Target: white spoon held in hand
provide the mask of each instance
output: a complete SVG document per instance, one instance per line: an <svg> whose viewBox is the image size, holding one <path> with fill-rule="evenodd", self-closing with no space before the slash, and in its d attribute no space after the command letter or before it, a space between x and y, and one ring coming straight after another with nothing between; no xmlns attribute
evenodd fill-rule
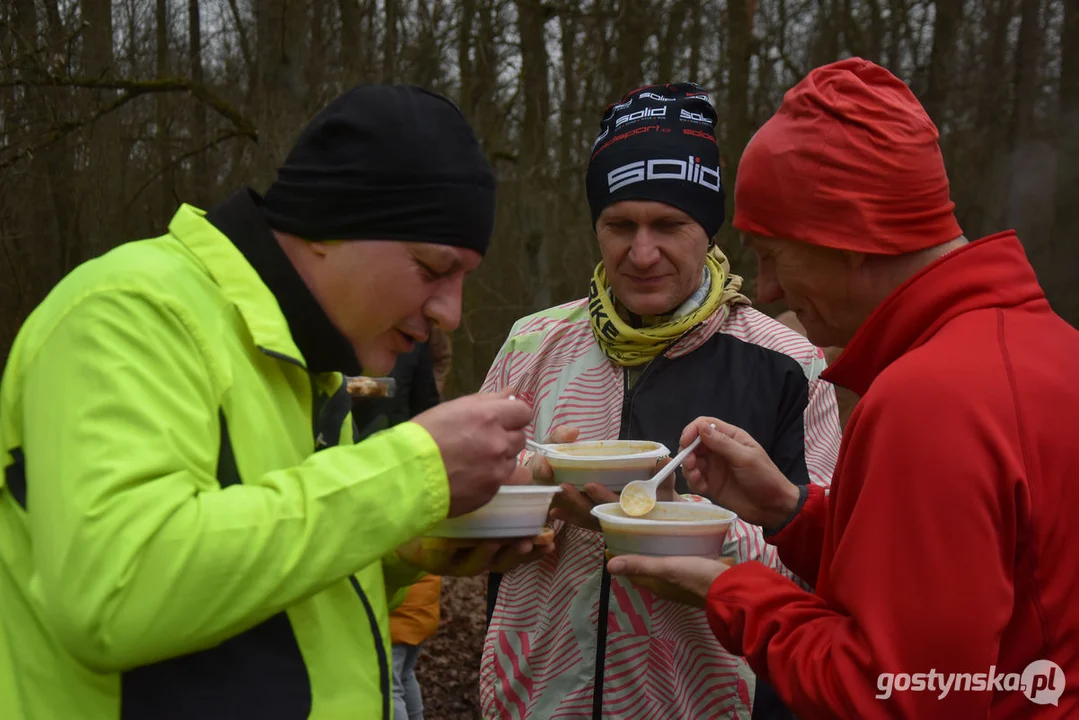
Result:
<svg viewBox="0 0 1079 720"><path fill-rule="evenodd" d="M679 467L684 460L701 442L701 437L699 436L647 481L634 481L626 485L621 492L619 500L620 507L625 514L632 517L640 517L652 511L656 503L656 495L658 486L672 473Z"/></svg>
<svg viewBox="0 0 1079 720"><path fill-rule="evenodd" d="M555 444L549 444L539 443L526 438L525 442L527 447L538 453L543 454L552 449Z"/></svg>

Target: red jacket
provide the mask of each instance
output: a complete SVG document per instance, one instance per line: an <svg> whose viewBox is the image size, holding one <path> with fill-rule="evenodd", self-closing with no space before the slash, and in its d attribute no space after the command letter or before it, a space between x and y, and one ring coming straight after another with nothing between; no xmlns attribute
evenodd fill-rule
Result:
<svg viewBox="0 0 1079 720"><path fill-rule="evenodd" d="M1079 423L1079 332L1052 312L1015 235L1008 231L971 243L930 265L891 294L874 312L824 377L863 396L845 431L829 497L816 486L793 521L771 539L785 564L817 589L813 595L755 562L737 566L719 575L708 595L708 619L722 645L743 655L800 718L1079 718ZM976 690L982 675L1020 673L1038 658L1054 661L1062 670L1036 681L1063 691L1058 706L1034 704L1005 680L988 682L998 690ZM885 673L904 673L887 699L878 698L888 686ZM942 694L942 678L951 673L970 673L953 680L962 684ZM937 692L901 690L908 681Z"/></svg>

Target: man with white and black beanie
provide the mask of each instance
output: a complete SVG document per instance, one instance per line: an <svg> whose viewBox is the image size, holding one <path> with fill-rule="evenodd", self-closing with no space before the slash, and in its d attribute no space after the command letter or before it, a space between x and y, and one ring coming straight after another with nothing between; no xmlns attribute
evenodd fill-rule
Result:
<svg viewBox="0 0 1079 720"><path fill-rule="evenodd" d="M624 200L654 200L680 209L699 223L709 239L713 238L724 222L724 187L721 179L719 151L715 134L717 114L706 93L696 85L686 83L678 85L654 86L631 93L621 102L608 107L600 126L601 132L593 144L586 180L588 199L594 225L605 207Z"/></svg>
<svg viewBox="0 0 1079 720"><path fill-rule="evenodd" d="M750 307L714 238L724 221L724 187L716 138L717 113L701 86L682 83L641 87L605 108L587 169L587 194L602 261L593 271L587 297L518 320L490 370L483 390L513 388L535 407L526 434L547 441L630 439L658 441L675 450L684 427L700 415L739 419L794 482L829 485L840 433L833 388L817 379L825 363L818 350L799 335ZM741 659L725 651L712 634L704 611L668 602L606 571L604 537L590 511L597 503L618 502L618 494L592 483L582 488L564 484L551 513L559 548L549 560L520 567L489 583L489 627L482 659L481 696L484 717L544 719L559 716L602 718L789 718L789 713ZM724 553L739 562L755 560L788 574L758 527L739 522L731 526ZM662 501L709 502L689 493L684 478L678 473L659 493ZM550 468L540 455L526 457L536 482L550 482Z"/></svg>

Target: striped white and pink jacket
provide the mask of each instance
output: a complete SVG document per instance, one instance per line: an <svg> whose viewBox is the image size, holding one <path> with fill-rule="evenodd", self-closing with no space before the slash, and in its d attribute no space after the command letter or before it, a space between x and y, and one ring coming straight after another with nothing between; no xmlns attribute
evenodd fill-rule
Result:
<svg viewBox="0 0 1079 720"><path fill-rule="evenodd" d="M558 552L541 562L520 567L503 578L483 649L480 681L481 703L484 719L592 719L604 545L602 534L557 522ZM703 611L665 601L620 579L611 578L603 677L602 718L614 720L669 718L750 718L756 681L744 660L726 652L713 636ZM484 392L511 386L534 406L534 419L528 433L541 441L556 424L577 426L582 440L619 438L624 390L623 370L605 357L592 336L585 299L548 309L517 321L484 382ZM749 306L724 307L666 354L672 359L691 353L718 332L790 356L801 366L809 383L809 400L804 416L806 466L812 483L829 486L841 438L833 386L817 378L825 366L823 353L798 334ZM794 579L757 527L740 522L733 526L725 552L740 561L757 560ZM707 382L707 378L686 378L693 382Z"/></svg>

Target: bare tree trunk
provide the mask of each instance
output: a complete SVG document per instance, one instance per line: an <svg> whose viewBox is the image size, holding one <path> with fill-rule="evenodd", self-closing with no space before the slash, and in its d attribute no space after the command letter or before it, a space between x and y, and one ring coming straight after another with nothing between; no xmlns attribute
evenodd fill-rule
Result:
<svg viewBox="0 0 1079 720"><path fill-rule="evenodd" d="M1057 310L1067 320L1079 328L1079 244L1075 240L1079 235L1079 3L1065 2L1060 46L1062 53L1057 130L1057 146L1058 150L1053 231L1050 237L1052 250L1049 265L1057 270L1049 279L1047 290Z"/></svg>
<svg viewBox="0 0 1079 720"><path fill-rule="evenodd" d="M578 117L578 107L579 79L576 73L577 30L578 22L565 5L559 15L561 50L563 98L559 112L559 140L558 171L564 177L571 177L576 169L574 160L576 149L574 141L574 124Z"/></svg>
<svg viewBox="0 0 1079 720"><path fill-rule="evenodd" d="M1002 109L1007 107L1007 86L999 81L1005 75L1009 28L1013 19L1012 0L998 0L987 15L987 32L982 43L981 55L985 58L985 65L978 75L980 90L975 110L975 126L971 131L983 148L1006 148L1009 140L1006 124L999 121ZM964 225L966 231L979 236L998 228L1004 223L1008 189L1007 174L1009 168L1006 154L986 152L977 155L972 162L973 177L966 189L968 201L958 205L967 217L978 218L971 228Z"/></svg>
<svg viewBox="0 0 1079 720"><path fill-rule="evenodd" d="M700 83L702 43L702 18L704 2L694 2L691 6L691 14L689 36L688 40L690 51L688 74L689 81Z"/></svg>
<svg viewBox="0 0 1079 720"><path fill-rule="evenodd" d="M256 183L267 184L272 179L275 168L284 158L299 127L306 118L302 108L300 46L305 30L302 13L305 6L298 0L260 0L254 5L255 9L258 43L256 56L258 71L257 91L259 142L254 169Z"/></svg>
<svg viewBox="0 0 1079 720"><path fill-rule="evenodd" d="M547 125L550 112L545 25L546 19L542 0L517 0L518 27L521 40L521 97L525 108L521 130L518 180L522 182L518 199L522 206L521 224L524 235L523 252L524 266L535 270L530 275L533 281L532 306L538 310L552 304L546 226L548 215L546 198L548 194Z"/></svg>
<svg viewBox="0 0 1079 720"><path fill-rule="evenodd" d="M161 176L159 180L160 188L160 205L157 217L163 222L169 217L173 208L174 193L168 121L169 105L170 99L168 93L158 93L156 99L156 145ZM167 0L156 0L156 77L161 78L168 77L168 7Z"/></svg>
<svg viewBox="0 0 1079 720"><path fill-rule="evenodd" d="M472 78L470 94L472 102L472 117L478 136L489 151L496 146L497 125L502 124L493 101L493 97L497 86L498 56L496 26L497 4L492 0L482 0L477 8L479 15L479 31L475 36L475 55L472 66Z"/></svg>
<svg viewBox="0 0 1079 720"><path fill-rule="evenodd" d="M564 2L559 13L563 96L559 112L559 119L557 177L551 180L551 188L557 195L555 222L551 230L549 267L551 272L552 302L557 302L556 298L574 297L578 279L573 268L580 267L577 244L573 242L576 218L587 218L584 201L583 182L585 166L581 140L584 129L592 130L592 118L581 114L587 96L582 95L581 78L588 71L583 67L586 55L580 38L582 28L579 14L575 13L571 2Z"/></svg>
<svg viewBox="0 0 1079 720"><path fill-rule="evenodd" d="M733 217L734 186L739 161L751 134L750 120L749 79L751 56L748 7L747 0L728 0L728 12L729 20L727 50L728 89L726 114L727 118L727 129L725 147L727 158L724 180L726 193L726 218ZM727 242L724 245L733 266L738 265L742 255L741 243ZM724 235L730 237L734 233L729 222L724 224Z"/></svg>
<svg viewBox="0 0 1079 720"><path fill-rule="evenodd" d="M768 50L762 47L761 60L758 64L757 80L755 84L753 106L754 111L750 121L755 127L763 123L773 110L772 104L777 93L777 88L782 84L781 72L777 67L777 63L766 60ZM780 50L780 55L784 54L784 50Z"/></svg>
<svg viewBox="0 0 1079 720"><path fill-rule="evenodd" d="M410 61L411 71L410 75L411 81L421 86L439 91L439 79L441 67L441 49L437 33L438 11L437 2L429 5L429 0L416 0L416 7L419 25L416 43L406 43L412 46L414 53Z"/></svg>
<svg viewBox="0 0 1079 720"><path fill-rule="evenodd" d="M463 111L468 116L474 115L475 110L473 96L473 72L471 56L473 25L476 9L474 0L462 0L459 4L459 10L457 42L457 52L459 75L459 87L458 100Z"/></svg>
<svg viewBox="0 0 1079 720"><path fill-rule="evenodd" d="M1053 168L1045 146L1035 141L1035 108L1038 94L1040 50L1044 40L1040 22L1040 0L1021 0L1021 19L1016 52L1014 77L1015 91L1011 116L1010 161L1010 196L1008 206L1008 224L1029 237L1034 236L1032 225L1052 211L1051 207L1039 208L1052 193L1052 182L1049 178Z"/></svg>
<svg viewBox="0 0 1079 720"><path fill-rule="evenodd" d="M5 357L19 325L26 317L28 303L38 295L35 281L39 275L30 249L32 244L45 249L38 255L45 255L53 263L57 262L69 209L59 195L52 179L59 180L61 176L52 175L53 167L58 167L62 148L54 147L31 155L26 162L29 171L23 191L30 196L40 198L48 205L45 211L31 212L32 205L15 201L12 196L17 188L11 180L12 174L0 175L0 204L11 202L12 222L5 224L0 242L0 324L0 358ZM27 58L38 52L38 18L34 0L14 0L10 10L11 35L13 60L7 67L13 81L32 74ZM32 141L32 128L15 125L9 130L5 121L8 142ZM43 121L47 116L43 90L30 99L31 111ZM14 86L6 91L5 120L21 100Z"/></svg>
<svg viewBox="0 0 1079 720"><path fill-rule="evenodd" d="M102 77L113 72L113 27L111 9L111 0L81 0L81 16L85 24L82 64L85 71L93 77Z"/></svg>
<svg viewBox="0 0 1079 720"><path fill-rule="evenodd" d="M189 52L190 72L193 83L204 84L201 52L201 25L199 0L189 0L188 5L189 33ZM193 157L193 176L191 185L192 199L197 206L204 207L212 197L211 188L212 181L207 165L206 152L200 152ZM196 148L205 148L208 142L206 109L203 102L193 103L192 136Z"/></svg>
<svg viewBox="0 0 1079 720"><path fill-rule="evenodd" d="M304 109L308 112L318 107L321 103L323 91L323 85L326 74L325 67L329 58L326 49L327 40L326 23L327 0L310 0L310 33L307 56L304 63L305 68L304 89Z"/></svg>
<svg viewBox="0 0 1079 720"><path fill-rule="evenodd" d="M397 36L398 32L397 5L397 0L384 0L385 5L384 14L383 61L383 70L382 74L384 83L394 83L397 72Z"/></svg>
<svg viewBox="0 0 1079 720"><path fill-rule="evenodd" d="M104 77L114 73L112 8L110 0L81 0L81 15L84 21L82 64L85 73L90 77ZM91 174L99 177L117 165L112 161L118 136L118 122L113 113L98 120L90 129L88 170ZM114 232L105 213L94 212L85 214L86 245L66 242L64 268L70 268L85 257L96 255L107 249L115 241L109 236ZM88 208L111 208L119 205L121 184L114 180L109 182L92 182L87 185ZM98 91L94 93L97 107L104 105L116 95L110 91Z"/></svg>
<svg viewBox="0 0 1079 720"><path fill-rule="evenodd" d="M125 45L123 49L129 72L133 74L138 73L140 52L142 48L139 27L138 9L133 0L129 0L125 19L126 23L126 34Z"/></svg>
<svg viewBox="0 0 1079 720"><path fill-rule="evenodd" d="M542 172L544 166L547 142L547 119L550 112L544 11L541 0L517 0L518 12L518 25L521 41L521 98L524 109L520 143L520 165L528 172Z"/></svg>
<svg viewBox="0 0 1079 720"><path fill-rule="evenodd" d="M659 46L656 82L661 83L673 82L678 79L674 77L675 67L675 53L682 48L680 41L683 27L688 11L689 0L675 0L668 15L666 32L662 41Z"/></svg>
<svg viewBox="0 0 1079 720"><path fill-rule="evenodd" d="M68 262L79 240L72 180L74 163L69 142L64 139L34 152L25 160L26 176L8 169L0 173L0 210L7 206L0 238L0 334L0 358L4 358L17 329L31 309L69 268ZM41 36L48 36L50 46L57 45L62 38L59 16L54 0L45 2L46 33L39 32L41 22L34 0L16 0L9 6L12 49L16 60L7 69L12 79L30 80L38 77L44 69L31 60L42 50ZM38 89L15 99L12 87L11 109L24 102L31 122L21 126L12 116L5 116L4 125L8 140L15 145L34 142L51 123L59 123L67 119L60 109L71 101L64 89Z"/></svg>
<svg viewBox="0 0 1079 720"><path fill-rule="evenodd" d="M894 71L898 72L902 62L903 43L907 38L908 0L890 0L890 25L888 53L888 66Z"/></svg>
<svg viewBox="0 0 1079 720"><path fill-rule="evenodd" d="M376 60L378 47L378 29L376 0L366 0L364 15L366 40L363 44L364 50L364 60L363 65L364 73L373 77L377 75L379 66Z"/></svg>
<svg viewBox="0 0 1079 720"><path fill-rule="evenodd" d="M881 0L866 0L870 11L869 30L867 40L866 58L881 64L884 51L884 38L886 30L881 5Z"/></svg>
<svg viewBox="0 0 1079 720"><path fill-rule="evenodd" d="M228 0L230 11L237 33L240 48L249 76L249 94L257 85L257 61L253 53L246 26L240 13L237 0Z"/></svg>
<svg viewBox="0 0 1079 720"><path fill-rule="evenodd" d="M1021 18L1015 64L1015 94L1012 119L1012 132L1013 148L1032 138L1035 126L1035 106L1037 99L1039 78L1040 50L1043 40L1040 22L1040 0L1021 0Z"/></svg>
<svg viewBox="0 0 1079 720"><path fill-rule="evenodd" d="M869 59L868 39L862 31L860 20L855 17L854 10L850 0L837 0L837 4L832 6L833 12L838 16L833 19L835 32L841 37L846 48L852 55Z"/></svg>
<svg viewBox="0 0 1079 720"><path fill-rule="evenodd" d="M938 125L942 125L945 119L944 114L952 77L955 70L953 66L958 28L962 20L964 0L935 0L936 17L927 84L928 88L923 99L923 104L932 120Z"/></svg>
<svg viewBox="0 0 1079 720"><path fill-rule="evenodd" d="M818 5L815 24L813 47L810 58L813 67L830 63L839 59L840 43L840 32L837 23L837 4L839 0L816 0Z"/></svg>
<svg viewBox="0 0 1079 720"><path fill-rule="evenodd" d="M356 85L362 75L361 66L361 50L365 42L363 31L363 24L364 20L357 0L339 0L338 7L341 20L340 53L340 61L343 84L346 89Z"/></svg>
<svg viewBox="0 0 1079 720"><path fill-rule="evenodd" d="M643 77L642 67L645 47L651 32L654 17L652 0L620 0L618 7L619 21L617 25L616 52L614 65L611 75L614 95L620 96L642 85Z"/></svg>

